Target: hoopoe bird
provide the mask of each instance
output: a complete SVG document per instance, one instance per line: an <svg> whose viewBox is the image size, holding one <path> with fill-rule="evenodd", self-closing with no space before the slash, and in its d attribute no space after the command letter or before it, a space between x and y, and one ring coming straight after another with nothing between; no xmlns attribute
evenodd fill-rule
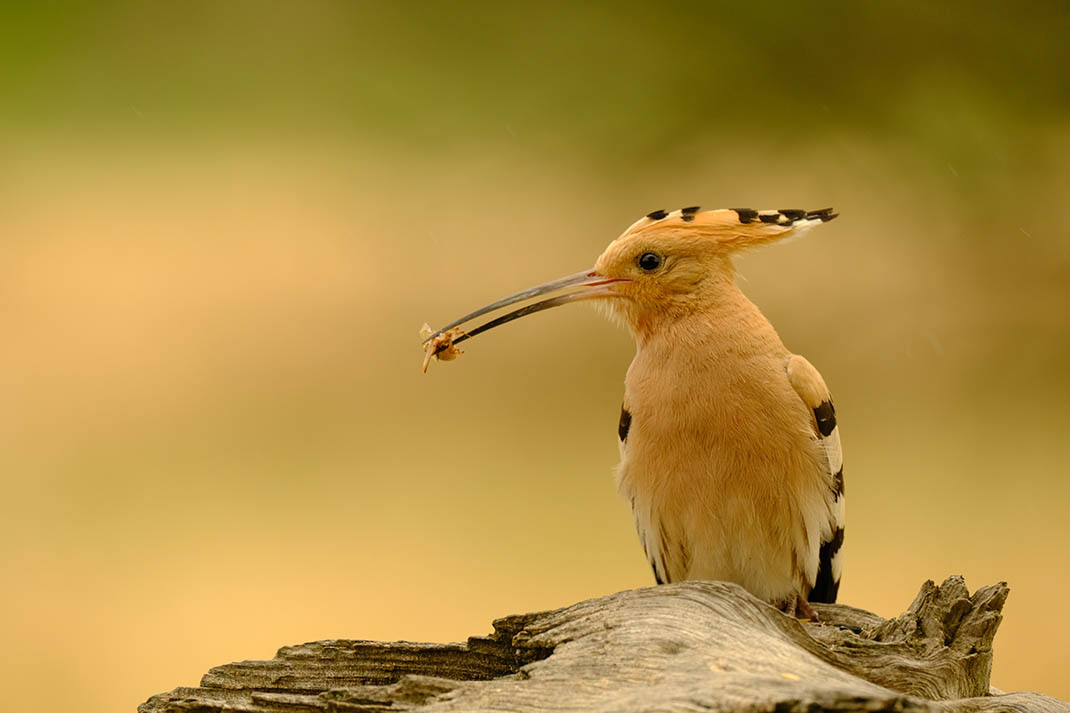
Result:
<svg viewBox="0 0 1070 713"><path fill-rule="evenodd" d="M731 581L789 614L817 619L810 602L836 602L841 573L845 510L842 452L832 399L820 374L804 357L788 352L770 323L735 284L734 253L793 236L838 216L831 209L758 211L747 209L702 210L691 207L669 212L656 210L637 221L607 247L591 269L536 286L478 309L435 333L426 332L427 357L454 358L458 343L523 316L578 300L597 300L633 334L638 350L627 372L619 426L620 463L615 474L620 494L630 503L639 537L658 584L693 579ZM460 326L493 311L553 293L561 294L528 304L468 330Z"/></svg>

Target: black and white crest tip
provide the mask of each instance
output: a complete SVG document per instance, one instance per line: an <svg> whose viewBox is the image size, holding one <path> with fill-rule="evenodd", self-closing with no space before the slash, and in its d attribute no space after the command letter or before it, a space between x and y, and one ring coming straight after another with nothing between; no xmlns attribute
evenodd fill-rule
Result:
<svg viewBox="0 0 1070 713"><path fill-rule="evenodd" d="M740 223L749 224L756 220L763 223L790 226L799 221L811 221L818 220L822 222L827 222L837 217L832 208L808 211L800 209L783 209L772 211L761 211L744 208L730 209L737 213Z"/></svg>

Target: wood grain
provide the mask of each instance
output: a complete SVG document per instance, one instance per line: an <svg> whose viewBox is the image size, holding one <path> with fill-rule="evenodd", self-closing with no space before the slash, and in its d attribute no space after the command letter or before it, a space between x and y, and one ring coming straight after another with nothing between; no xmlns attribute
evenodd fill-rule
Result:
<svg viewBox="0 0 1070 713"><path fill-rule="evenodd" d="M905 613L890 621L846 605L817 605L821 623L793 620L733 584L694 581L622 592L551 611L511 616L495 621L493 634L460 644L427 644L332 640L285 647L272 660L240 662L212 668L198 687L180 688L154 696L139 707L140 713L303 713L327 711L609 711L871 711L981 713L992 711L1070 713L1069 704L1038 693L991 694L989 684L993 642L1009 587L1001 582L969 593L961 577L953 576L939 586L927 581Z"/></svg>

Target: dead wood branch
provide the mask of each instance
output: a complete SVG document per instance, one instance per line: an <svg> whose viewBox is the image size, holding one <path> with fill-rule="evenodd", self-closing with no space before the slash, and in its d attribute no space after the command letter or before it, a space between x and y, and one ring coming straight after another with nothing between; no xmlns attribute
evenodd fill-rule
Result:
<svg viewBox="0 0 1070 713"><path fill-rule="evenodd" d="M1070 713L1069 704L1037 693L989 695L992 645L1008 590L1003 582L969 593L962 578L955 575L939 586L927 581L907 611L891 621L845 605L817 605L822 623L800 623L759 601L737 586L719 582L688 582L623 592L552 611L505 617L495 622L491 636L470 638L466 644L426 644L333 640L282 648L273 660L240 662L211 669L197 688L181 688L155 696L138 708L141 713L307 713L325 711L630 711L871 711L977 713L996 711Z"/></svg>

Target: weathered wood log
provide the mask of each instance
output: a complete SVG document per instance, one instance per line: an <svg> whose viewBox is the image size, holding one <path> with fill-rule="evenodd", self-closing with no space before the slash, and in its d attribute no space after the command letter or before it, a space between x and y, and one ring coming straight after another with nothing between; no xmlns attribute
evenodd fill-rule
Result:
<svg viewBox="0 0 1070 713"><path fill-rule="evenodd" d="M139 707L140 713L222 713L307 713L325 711L700 711L868 711L982 713L1001 711L1070 713L1069 704L1041 694L989 692L992 645L1009 587L1002 583L982 588L970 595L961 577L953 576L939 586L927 581L907 611L891 621L846 605L815 605L822 622L800 622L761 602L736 585L716 582L688 582L622 592L553 611L511 616L495 621L491 636L470 638L466 644L428 644L333 640L282 648L271 661L247 661L213 668L196 688L180 688L153 697Z"/></svg>

